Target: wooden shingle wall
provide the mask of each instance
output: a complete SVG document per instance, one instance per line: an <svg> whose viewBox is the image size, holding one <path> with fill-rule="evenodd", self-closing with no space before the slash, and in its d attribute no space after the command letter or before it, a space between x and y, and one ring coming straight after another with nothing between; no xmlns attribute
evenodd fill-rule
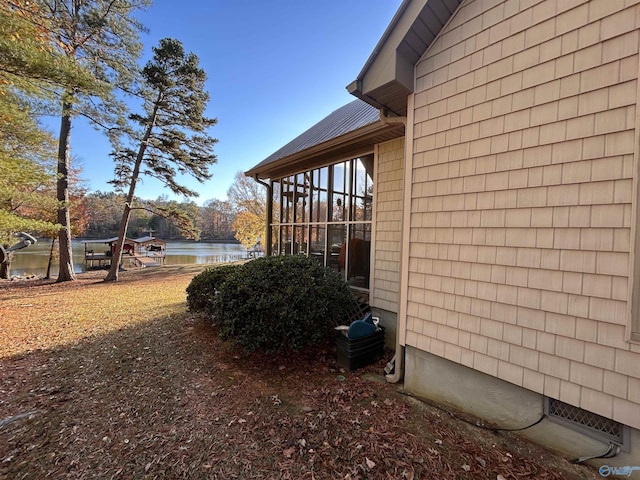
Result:
<svg viewBox="0 0 640 480"><path fill-rule="evenodd" d="M640 8L637 1L585 0L472 0L464 3L416 67L416 81L407 316L407 344L640 429L640 345L625 340L631 234L638 67Z"/></svg>
<svg viewBox="0 0 640 480"><path fill-rule="evenodd" d="M397 313L398 309L398 297L400 289L399 281L401 242L402 201L403 195L402 185L403 179L404 137L377 146L376 169L376 180L375 185L377 198L375 223L376 235L374 246L374 259L373 306L392 312Z"/></svg>

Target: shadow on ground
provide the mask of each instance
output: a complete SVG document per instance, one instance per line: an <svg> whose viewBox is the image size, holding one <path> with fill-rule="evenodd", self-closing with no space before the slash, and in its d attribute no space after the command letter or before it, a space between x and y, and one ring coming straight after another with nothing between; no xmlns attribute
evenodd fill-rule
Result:
<svg viewBox="0 0 640 480"><path fill-rule="evenodd" d="M15 479L67 478L134 479L222 478L339 479L409 479L548 478L598 478L589 468L570 465L566 460L509 434L497 434L477 430L429 406L418 408L382 378L382 369L390 354L378 363L352 373L343 371L336 365L333 345L291 356L247 356L218 341L213 329L197 318L185 313L177 318L162 318L82 340L70 346L0 359L0 438L0 478Z"/></svg>

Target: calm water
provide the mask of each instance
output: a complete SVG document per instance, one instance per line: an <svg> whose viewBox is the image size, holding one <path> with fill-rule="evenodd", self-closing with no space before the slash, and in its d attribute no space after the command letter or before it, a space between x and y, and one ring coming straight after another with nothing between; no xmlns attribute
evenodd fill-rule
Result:
<svg viewBox="0 0 640 480"><path fill-rule="evenodd" d="M222 244L175 241L167 241L166 256L165 264L169 265L178 264L208 264L232 260L238 257L246 255L246 250L240 244ZM36 244L15 252L11 265L11 276L26 274L44 275L46 271L51 243L47 240L41 240ZM74 267L77 274L85 271L84 256L84 244L79 241L73 241L73 246ZM51 275L56 276L58 272L57 258L52 265ZM98 249L94 243L91 248Z"/></svg>

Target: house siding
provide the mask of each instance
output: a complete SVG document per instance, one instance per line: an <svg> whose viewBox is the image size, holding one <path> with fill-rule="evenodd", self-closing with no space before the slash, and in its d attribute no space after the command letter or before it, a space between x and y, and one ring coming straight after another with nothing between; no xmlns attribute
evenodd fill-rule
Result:
<svg viewBox="0 0 640 480"><path fill-rule="evenodd" d="M397 313L400 284L399 278L401 250L401 228L403 191L402 187L403 177L404 139L400 138L392 141L377 145L376 182L376 190L377 200L376 205L375 224L374 263L372 301L373 306L391 312Z"/></svg>
<svg viewBox="0 0 640 480"><path fill-rule="evenodd" d="M640 346L625 340L630 256L634 165L640 14L638 1L492 1L477 0L464 2L416 67L409 247L406 316L406 344L544 395L550 396L639 429L640 421ZM390 295L398 280L382 290L386 273L396 266L398 233L392 235L393 253L376 246L375 299L395 304ZM382 196L378 197L377 242L385 246L384 228L400 218L399 210L385 210ZM386 170L382 161L378 175L379 195L389 191L389 205L401 202L401 192L382 183ZM393 264L378 273L377 265L386 262L388 252ZM401 168L394 149L388 164Z"/></svg>

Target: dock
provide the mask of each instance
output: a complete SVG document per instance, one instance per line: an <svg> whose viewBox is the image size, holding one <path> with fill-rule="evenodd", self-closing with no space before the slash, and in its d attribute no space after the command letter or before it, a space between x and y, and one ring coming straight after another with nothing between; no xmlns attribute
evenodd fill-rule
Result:
<svg viewBox="0 0 640 480"><path fill-rule="evenodd" d="M121 263L122 267L128 267L143 268L163 265L166 257L166 241L149 236L146 236L135 239L129 238L125 238ZM105 239L85 240L85 265L87 269L95 269L110 268L118 236ZM101 251L96 251L100 248Z"/></svg>
<svg viewBox="0 0 640 480"><path fill-rule="evenodd" d="M136 255L131 255L130 258L131 258L137 263L138 263L141 268L148 267L156 266L160 266L163 264L151 257Z"/></svg>

